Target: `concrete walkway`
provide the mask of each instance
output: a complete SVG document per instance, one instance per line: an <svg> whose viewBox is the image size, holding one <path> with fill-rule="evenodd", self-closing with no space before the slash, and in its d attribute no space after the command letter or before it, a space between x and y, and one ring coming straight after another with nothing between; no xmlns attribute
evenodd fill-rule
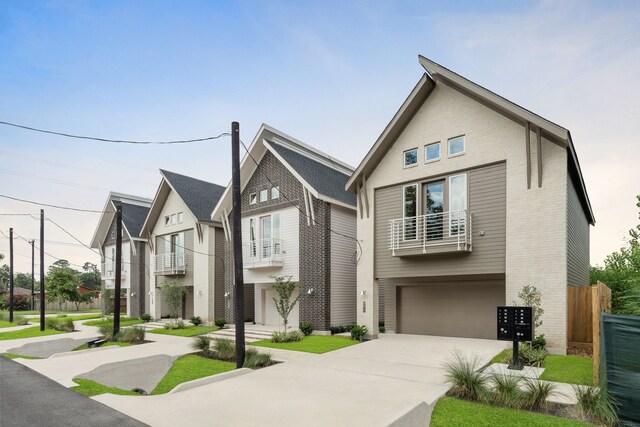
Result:
<svg viewBox="0 0 640 427"><path fill-rule="evenodd" d="M101 395L93 398L152 426L188 425L193 426L243 426L266 425L291 426L384 426L394 423L416 408L421 409L417 418L410 420L404 419L406 425L412 425L417 419L427 425L431 406L448 388L444 382L443 364L454 352L469 356L479 356L485 363L506 347L503 343L487 340L388 334L379 339L321 355L292 352L298 355L284 363L226 380L170 395L139 397Z"/></svg>

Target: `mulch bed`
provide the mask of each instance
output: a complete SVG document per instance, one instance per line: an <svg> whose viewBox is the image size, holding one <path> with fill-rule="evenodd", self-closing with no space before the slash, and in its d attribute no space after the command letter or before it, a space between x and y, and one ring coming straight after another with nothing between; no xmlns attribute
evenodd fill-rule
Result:
<svg viewBox="0 0 640 427"><path fill-rule="evenodd" d="M567 355L572 355L588 357L592 357L592 349L590 348L574 347L570 347L568 348L567 349Z"/></svg>

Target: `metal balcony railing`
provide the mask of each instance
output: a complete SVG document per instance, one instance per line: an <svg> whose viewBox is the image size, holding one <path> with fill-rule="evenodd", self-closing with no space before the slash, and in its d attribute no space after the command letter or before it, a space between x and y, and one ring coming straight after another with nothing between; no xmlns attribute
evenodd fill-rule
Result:
<svg viewBox="0 0 640 427"><path fill-rule="evenodd" d="M168 254L163 254L155 255L155 273L163 275L182 275L186 273L186 259L184 253L170 253Z"/></svg>
<svg viewBox="0 0 640 427"><path fill-rule="evenodd" d="M108 262L102 263L101 277L104 279L111 279L115 278L115 269L116 265L115 261ZM124 278L124 274L126 271L125 261L121 261L121 273L123 274L122 278Z"/></svg>
<svg viewBox="0 0 640 427"><path fill-rule="evenodd" d="M277 266L282 266L283 262L284 246L284 241L280 239L257 239L244 244L244 263L247 268Z"/></svg>
<svg viewBox="0 0 640 427"><path fill-rule="evenodd" d="M472 242L472 228L471 213L467 210L436 213L413 217L389 220L389 249L394 256L409 253L414 254L420 250L424 253L430 253L429 248L442 247L451 247L458 251L470 251Z"/></svg>

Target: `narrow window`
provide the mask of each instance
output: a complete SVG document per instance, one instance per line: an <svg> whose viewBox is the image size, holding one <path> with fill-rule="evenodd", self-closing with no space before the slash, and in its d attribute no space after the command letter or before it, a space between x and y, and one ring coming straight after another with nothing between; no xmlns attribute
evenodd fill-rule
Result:
<svg viewBox="0 0 640 427"><path fill-rule="evenodd" d="M251 193L249 197L249 201L250 205L253 205L257 203L257 194L255 193Z"/></svg>
<svg viewBox="0 0 640 427"><path fill-rule="evenodd" d="M168 215L164 217L164 225L167 226L168 226L170 222L170 218Z"/></svg>
<svg viewBox="0 0 640 427"><path fill-rule="evenodd" d="M453 156L464 154L465 150L465 143L464 136L457 136L459 137L452 138L448 140L448 154L450 157Z"/></svg>
<svg viewBox="0 0 640 427"><path fill-rule="evenodd" d="M279 186L274 186L276 187L271 188L271 199L278 199L280 195L280 193Z"/></svg>
<svg viewBox="0 0 640 427"><path fill-rule="evenodd" d="M428 162L435 161L440 159L440 152L441 146L440 141L436 143L430 144L425 146L425 161Z"/></svg>
<svg viewBox="0 0 640 427"><path fill-rule="evenodd" d="M179 212L177 215L177 220L179 224L183 223L183 212Z"/></svg>
<svg viewBox="0 0 640 427"><path fill-rule="evenodd" d="M418 149L416 148L414 149L408 150L403 153L404 167L409 167L417 165L418 161Z"/></svg>
<svg viewBox="0 0 640 427"><path fill-rule="evenodd" d="M424 224L425 230L422 232L425 234L426 240L433 240L442 239L444 226L444 181L425 184L424 189L424 209L425 219Z"/></svg>
<svg viewBox="0 0 640 427"><path fill-rule="evenodd" d="M259 193L259 200L260 202L264 202L268 200L268 191L266 188L265 190L261 190Z"/></svg>
<svg viewBox="0 0 640 427"><path fill-rule="evenodd" d="M450 231L450 236L464 235L466 231L466 226L467 194L467 174L461 174L459 175L451 176L449 179L449 189Z"/></svg>
<svg viewBox="0 0 640 427"><path fill-rule="evenodd" d="M417 213L417 183L403 187L403 234L404 240L413 240L417 239L417 231L416 227L417 223L416 219Z"/></svg>
<svg viewBox="0 0 640 427"><path fill-rule="evenodd" d="M275 212L272 216L272 225L273 251L274 255L279 255L281 252L280 227L280 214Z"/></svg>
<svg viewBox="0 0 640 427"><path fill-rule="evenodd" d="M255 258L257 253L256 238L256 219L252 217L249 221L249 231L250 245L249 249L251 258Z"/></svg>
<svg viewBox="0 0 640 427"><path fill-rule="evenodd" d="M260 224L262 241L260 246L261 254L261 259L267 259L271 257L272 251L272 218L269 214L269 216L260 217Z"/></svg>
<svg viewBox="0 0 640 427"><path fill-rule="evenodd" d="M171 214L171 225L175 225L177 222L176 218L176 214Z"/></svg>

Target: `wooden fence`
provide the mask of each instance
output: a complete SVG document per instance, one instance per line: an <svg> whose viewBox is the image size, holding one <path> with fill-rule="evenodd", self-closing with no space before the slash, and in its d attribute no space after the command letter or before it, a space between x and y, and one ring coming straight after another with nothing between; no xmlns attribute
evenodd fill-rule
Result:
<svg viewBox="0 0 640 427"><path fill-rule="evenodd" d="M569 347L579 347L592 349L593 354L594 376L595 384L598 380L600 363L599 359L600 353L600 321L602 311L609 313L611 312L611 291L606 285L601 282L597 282L597 284L590 286L568 286L568 324L567 339Z"/></svg>

